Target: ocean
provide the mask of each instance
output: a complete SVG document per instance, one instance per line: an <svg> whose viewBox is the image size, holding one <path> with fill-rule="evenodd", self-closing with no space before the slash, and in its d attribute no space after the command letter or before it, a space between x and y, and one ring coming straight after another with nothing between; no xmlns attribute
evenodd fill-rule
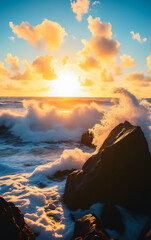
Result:
<svg viewBox="0 0 151 240"><path fill-rule="evenodd" d="M75 220L87 213L93 212L99 217L103 204L95 204L88 210L83 211L79 210L72 212L66 207L62 201L62 197L64 190L66 180L66 176L58 178L53 175L58 171L80 169L84 163L99 147L111 129L120 122L127 120L134 124L141 125L150 146L150 129L151 123L150 119L151 99L143 99L139 100L127 92L122 92L122 98L69 98L37 97L1 97L0 102L0 195L12 202L19 207L24 216L27 223L37 235L37 240L54 239L61 239L66 240L71 239L74 229L74 222L70 214L73 213ZM148 217L132 216L125 210L120 207L119 208L123 214L127 228L126 235L121 239L136 239L140 229L142 228L147 220ZM92 127L95 138L96 149L87 147L80 142L82 134ZM114 233L114 237L119 237Z"/></svg>

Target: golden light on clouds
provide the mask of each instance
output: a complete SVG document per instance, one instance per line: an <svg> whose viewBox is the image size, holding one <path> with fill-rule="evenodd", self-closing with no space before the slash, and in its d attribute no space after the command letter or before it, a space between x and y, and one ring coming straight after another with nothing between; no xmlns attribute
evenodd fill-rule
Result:
<svg viewBox="0 0 151 240"><path fill-rule="evenodd" d="M12 29L12 31L19 37L17 38L22 38L28 41L28 43L39 48L40 47L44 44L46 52L47 51L54 51L58 50L58 49L63 42L65 37L67 34L65 31L65 29L61 27L61 25L55 22L45 19L42 23L34 27L32 26L27 22L23 22L19 25L14 25L13 22L10 22L9 24Z"/></svg>
<svg viewBox="0 0 151 240"><path fill-rule="evenodd" d="M79 21L83 20L82 19L82 16L87 13L88 13L89 9L90 1L88 0L78 0L74 1L70 0L71 2L71 7L73 11L76 15L76 19Z"/></svg>

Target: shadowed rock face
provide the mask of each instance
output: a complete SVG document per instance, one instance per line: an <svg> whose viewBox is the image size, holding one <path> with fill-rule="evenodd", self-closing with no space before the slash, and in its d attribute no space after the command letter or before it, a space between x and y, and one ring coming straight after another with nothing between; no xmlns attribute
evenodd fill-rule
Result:
<svg viewBox="0 0 151 240"><path fill-rule="evenodd" d="M25 223L23 214L20 211L13 203L9 202L7 202L4 198L0 197L0 239L23 240L34 240L35 238L35 236L33 232L27 224Z"/></svg>
<svg viewBox="0 0 151 240"><path fill-rule="evenodd" d="M115 127L104 142L97 154L89 158L80 170L75 171L68 176L63 199L70 209L74 210L78 208L87 209L92 203L99 202L120 205L131 210L141 212L151 211L151 161L148 145L143 133L140 127L134 126L127 122L124 122Z"/></svg>
<svg viewBox="0 0 151 240"><path fill-rule="evenodd" d="M93 142L93 138L94 137L92 132L86 131L88 132L83 133L81 139L81 143L89 147L95 148L95 145L91 143Z"/></svg>
<svg viewBox="0 0 151 240"><path fill-rule="evenodd" d="M138 239L139 240L151 240L151 221L149 221L144 227Z"/></svg>
<svg viewBox="0 0 151 240"><path fill-rule="evenodd" d="M94 214L89 214L87 215L86 215L80 219L75 223L74 238L74 240L89 240L93 239L98 240L109 240L109 238L104 232L101 228L100 222Z"/></svg>
<svg viewBox="0 0 151 240"><path fill-rule="evenodd" d="M103 227L103 228L113 230L120 234L120 235L124 235L125 230L125 226L124 225L122 216L120 212L116 207L116 206L111 205L107 204L104 204L104 205L101 215L101 219Z"/></svg>

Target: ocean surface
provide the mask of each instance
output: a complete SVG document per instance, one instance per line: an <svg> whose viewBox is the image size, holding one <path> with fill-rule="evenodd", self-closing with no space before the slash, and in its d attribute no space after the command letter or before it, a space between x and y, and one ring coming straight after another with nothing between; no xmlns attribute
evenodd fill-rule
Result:
<svg viewBox="0 0 151 240"><path fill-rule="evenodd" d="M26 221L37 234L37 239L41 240L50 239L71 239L74 228L74 221L72 220L71 213L63 203L62 198L67 177L57 178L53 176L57 171L77 169L80 169L84 163L99 147L104 139L112 128L117 124L122 121L128 120L134 124L140 125L143 129L149 144L150 144L150 107L151 99L145 99L138 100L127 92L122 93L121 101L118 97L114 98L60 98L44 97L30 98L0 97L0 194L8 200L14 202L20 209L24 215ZM137 239L140 230L144 225L148 217L132 216L125 210L119 207L124 217L127 230L125 235L121 239ZM81 135L86 131L93 128L95 138L96 149L89 148L80 143ZM78 210L72 213L76 219L91 211L100 217L100 214L103 204L96 204L86 211ZM116 233L112 232L112 237L119 237Z"/></svg>

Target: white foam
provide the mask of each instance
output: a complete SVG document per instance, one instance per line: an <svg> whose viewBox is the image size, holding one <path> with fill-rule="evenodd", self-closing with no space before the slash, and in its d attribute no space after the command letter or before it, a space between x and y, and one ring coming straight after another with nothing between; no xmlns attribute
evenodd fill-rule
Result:
<svg viewBox="0 0 151 240"><path fill-rule="evenodd" d="M46 107L41 108L38 102L34 101L27 101L29 102L24 102L24 106L26 109L25 113L16 113L12 111L8 110L2 110L0 114L0 126L4 125L9 128L13 135L20 137L23 141L28 142L37 142L48 141L52 142L67 141L79 141L83 132L92 127L95 123L99 122L103 115L103 111L99 105L92 103L90 105L82 104L75 106L71 111L67 112L62 112L57 108L52 106Z"/></svg>
<svg viewBox="0 0 151 240"><path fill-rule="evenodd" d="M60 171L66 170L81 169L86 160L93 154L83 152L81 149L76 148L74 149L68 150L64 150L60 158L54 162L46 164L42 166L38 166L32 174L31 176L40 175L38 174L43 174L47 176L51 176L54 175L55 172Z"/></svg>
<svg viewBox="0 0 151 240"><path fill-rule="evenodd" d="M121 88L117 88L119 89L115 89L114 93L118 96L119 96L119 104L117 104L111 107L111 111L105 112L100 124L96 124L91 130L94 134L94 138L93 143L98 146L98 149L100 147L107 136L112 129L117 125L122 122L126 121L126 120L130 122L131 124L141 126L149 145L151 152L151 105L149 102L142 100L138 99L132 94L125 89Z"/></svg>

